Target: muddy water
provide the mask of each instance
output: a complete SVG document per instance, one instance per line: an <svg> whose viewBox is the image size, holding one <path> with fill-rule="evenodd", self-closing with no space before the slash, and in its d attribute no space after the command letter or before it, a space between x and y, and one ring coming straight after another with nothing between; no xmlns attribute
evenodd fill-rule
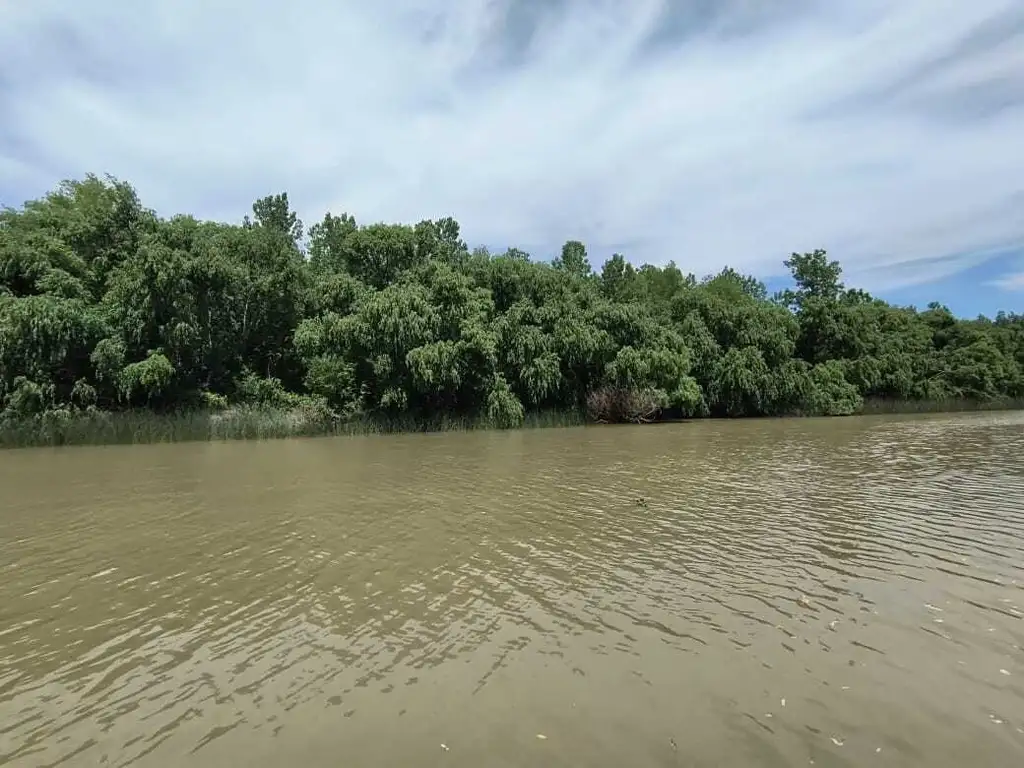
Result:
<svg viewBox="0 0 1024 768"><path fill-rule="evenodd" d="M657 766L1024 766L1024 414L914 418L721 422L665 426L4 452L0 456L0 765L6 766Z"/></svg>

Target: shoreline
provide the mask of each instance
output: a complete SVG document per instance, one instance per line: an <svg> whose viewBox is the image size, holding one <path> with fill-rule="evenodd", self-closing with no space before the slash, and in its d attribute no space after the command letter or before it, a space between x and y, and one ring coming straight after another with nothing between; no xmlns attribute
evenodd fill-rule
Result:
<svg viewBox="0 0 1024 768"><path fill-rule="evenodd" d="M63 411L47 413L33 419L11 420L0 424L0 450L39 447L90 446L281 439L304 437L331 437L398 434L537 429L586 426L597 427L617 425L592 422L580 411L552 411L527 413L521 425L501 428L485 417L446 415L427 420L410 417L361 417L337 421L315 421L299 409L241 407L222 410L199 410L164 413L143 410L125 411ZM935 414L1024 410L1024 400L1007 398L987 401L964 400L908 401L867 400L852 416ZM651 425L700 421L821 417L814 414L794 414L774 416L659 418L644 423ZM827 416L841 419L847 416Z"/></svg>

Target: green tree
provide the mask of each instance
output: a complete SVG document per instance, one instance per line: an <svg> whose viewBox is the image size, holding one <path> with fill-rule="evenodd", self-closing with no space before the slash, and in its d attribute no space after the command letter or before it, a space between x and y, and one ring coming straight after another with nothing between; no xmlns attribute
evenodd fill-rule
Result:
<svg viewBox="0 0 1024 768"><path fill-rule="evenodd" d="M599 421L644 421L666 416L842 415L859 412L867 399L1001 402L1024 397L1024 316L1012 313L964 320L936 302L923 310L894 306L843 284L841 267L821 249L787 258L793 286L769 299L763 281L728 267L699 281L673 264L635 266L616 253L593 275L584 243L570 239L551 263L533 261L523 250L468 249L457 221L447 216L410 225L377 222L361 226L350 214L327 214L307 232L285 193L262 197L238 224L206 222L184 214L163 218L144 208L131 185L110 177L65 182L40 199L0 211L0 420L66 420L73 412L135 408L166 410L239 404L265 408L312 409L328 423L347 417L404 416L426 423L443 416L476 417L497 427L515 427L533 412L549 409L584 411Z"/></svg>

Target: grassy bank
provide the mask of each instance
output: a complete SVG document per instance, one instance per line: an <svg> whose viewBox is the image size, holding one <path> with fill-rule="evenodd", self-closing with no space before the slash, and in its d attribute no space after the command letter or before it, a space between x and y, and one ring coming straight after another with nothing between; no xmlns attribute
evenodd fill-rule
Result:
<svg viewBox="0 0 1024 768"><path fill-rule="evenodd" d="M300 411L264 408L233 408L225 411L194 411L159 414L148 411L100 412L51 412L33 419L0 421L0 448L43 446L137 444L218 440L252 440L312 436L387 434L422 432L466 431L495 428L487 418L444 415L426 420L408 416L390 418L363 416L343 421L331 421L313 418ZM1001 399L988 401L956 400L924 401L867 400L857 415L870 415L1017 410L1024 410L1024 400ZM587 423L583 413L551 411L526 415L523 428L540 428L578 426Z"/></svg>
<svg viewBox="0 0 1024 768"><path fill-rule="evenodd" d="M959 399L925 400L888 400L874 399L866 400L859 412L860 415L869 415L933 413L949 413L1018 410L1024 410L1024 399L1004 398L983 400Z"/></svg>
<svg viewBox="0 0 1024 768"><path fill-rule="evenodd" d="M147 411L101 412L51 412L32 419L0 421L0 448L11 448L41 446L139 444L219 440L253 440L298 437L460 431L495 428L487 418L443 415L433 419L393 418L364 416L342 421L313 419L298 411L262 408L237 408L219 412L191 411L160 414ZM540 412L526 415L522 428L538 428L576 426L585 422L582 414L574 412Z"/></svg>

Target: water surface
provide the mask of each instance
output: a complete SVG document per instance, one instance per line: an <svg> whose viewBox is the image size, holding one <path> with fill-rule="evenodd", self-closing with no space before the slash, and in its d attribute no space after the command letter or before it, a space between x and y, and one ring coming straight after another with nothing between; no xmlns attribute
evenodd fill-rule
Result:
<svg viewBox="0 0 1024 768"><path fill-rule="evenodd" d="M631 766L1024 766L1024 414L718 422L656 426L0 452L0 765L5 766Z"/></svg>

